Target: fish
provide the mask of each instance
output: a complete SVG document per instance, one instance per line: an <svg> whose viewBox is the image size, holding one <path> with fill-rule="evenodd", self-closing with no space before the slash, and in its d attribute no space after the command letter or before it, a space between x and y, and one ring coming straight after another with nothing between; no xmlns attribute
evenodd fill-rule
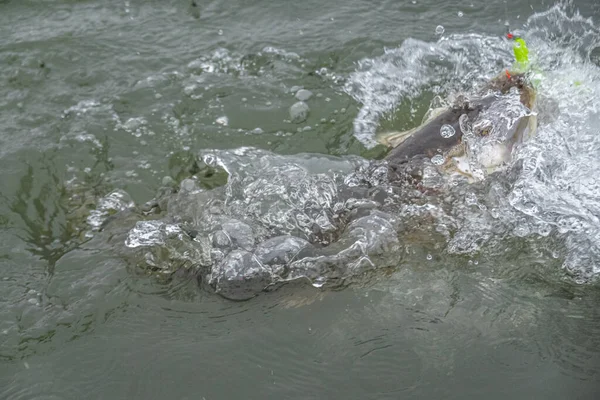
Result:
<svg viewBox="0 0 600 400"><path fill-rule="evenodd" d="M534 136L537 129L536 98L536 91L526 73L512 74L507 73L499 74L471 97L461 96L450 106L429 109L420 125L407 131L399 132L388 132L377 135L378 142L390 148L386 157L392 177L401 175L416 160L430 159L445 175L463 175L470 183L481 179L481 171L484 175L493 173L509 163L514 148ZM519 105L521 110L515 110Z"/></svg>

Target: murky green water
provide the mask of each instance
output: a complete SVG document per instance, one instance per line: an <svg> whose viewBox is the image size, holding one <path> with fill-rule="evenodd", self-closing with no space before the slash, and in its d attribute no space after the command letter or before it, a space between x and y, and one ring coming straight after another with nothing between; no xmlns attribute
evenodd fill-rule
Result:
<svg viewBox="0 0 600 400"><path fill-rule="evenodd" d="M561 275L561 261L518 240L506 255L483 254L477 257L426 257L429 248L415 249L398 271L340 291L327 291L296 284L245 302L231 302L199 289L195 278L166 283L147 276L105 251L77 250L80 234L73 229L69 187L100 198L114 188L125 189L139 204L153 197L164 176L173 173L168 161L175 152L258 147L280 154L313 153L375 157L353 133L361 106L343 87L361 60L379 58L386 48L396 48L408 38L436 43L436 25L444 25L445 35L473 33L491 36L503 34L505 18L519 28L530 15L548 10L549 2L430 1L200 1L3 1L0 9L0 399L116 399L403 398L597 398L600 392L600 292L595 284L577 285ZM291 88L299 85L313 92L308 119L303 125L290 124L288 110L295 101ZM584 17L600 18L600 8L594 0L583 0L575 3ZM418 118L402 111L395 127L413 127Z"/></svg>

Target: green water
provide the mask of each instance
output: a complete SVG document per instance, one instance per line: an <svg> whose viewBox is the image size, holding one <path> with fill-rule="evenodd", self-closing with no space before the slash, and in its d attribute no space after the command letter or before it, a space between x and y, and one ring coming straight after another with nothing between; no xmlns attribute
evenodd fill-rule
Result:
<svg viewBox="0 0 600 400"><path fill-rule="evenodd" d="M69 224L68 189L73 181L90 196L102 196L115 187L126 190L138 204L151 199L169 169L169 158L174 152L254 146L287 155L301 152L373 156L351 132L360 105L341 89L359 60L377 57L409 38L436 41L435 26L443 25L446 33L504 34L504 19L519 27L531 14L548 9L548 2L432 1L222 1L3 1L0 9L0 399L288 399L511 398L594 399L600 394L600 294L596 286L576 286L553 279L552 284L529 273L505 274L524 278L502 282L494 270L520 271L521 266L542 263L539 254L519 254L497 266L492 256L472 263L446 265L442 259L435 264L412 264L372 285L327 292L298 284L237 304L197 288L196 280L164 283L132 271L123 261L99 252L76 250L79 237ZM291 88L298 85L313 92L306 131L289 122L288 108L295 102ZM576 2L583 16L600 17L599 5L592 0ZM406 113L404 120L394 122L397 128L413 126L417 118Z"/></svg>

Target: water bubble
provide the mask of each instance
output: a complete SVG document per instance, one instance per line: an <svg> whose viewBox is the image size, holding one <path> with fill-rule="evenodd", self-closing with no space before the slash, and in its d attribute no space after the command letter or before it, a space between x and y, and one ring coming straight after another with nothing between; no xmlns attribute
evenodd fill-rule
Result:
<svg viewBox="0 0 600 400"><path fill-rule="evenodd" d="M457 11L459 12L457 14L459 18L462 18L464 15L465 14L461 11Z"/></svg>
<svg viewBox="0 0 600 400"><path fill-rule="evenodd" d="M440 130L440 133L443 138L449 138L455 135L455 131L454 127L448 124L443 124Z"/></svg>
<svg viewBox="0 0 600 400"><path fill-rule="evenodd" d="M223 30L221 29L218 30L218 35L221 36L223 35Z"/></svg>
<svg viewBox="0 0 600 400"><path fill-rule="evenodd" d="M294 123L301 123L305 121L308 117L310 111L309 107L305 102L299 101L290 107L289 112L291 121Z"/></svg>
<svg viewBox="0 0 600 400"><path fill-rule="evenodd" d="M301 101L305 101L309 100L312 96L312 92L308 90L304 89L299 89L301 90L298 90L295 96L296 98L297 99Z"/></svg>
<svg viewBox="0 0 600 400"><path fill-rule="evenodd" d="M227 116L220 116L222 117L218 117L215 122L220 125L224 126L228 126L229 121Z"/></svg>
<svg viewBox="0 0 600 400"><path fill-rule="evenodd" d="M528 235L529 235L530 231L529 227L527 225L523 224L522 224L514 228L514 234L519 237L524 237Z"/></svg>
<svg viewBox="0 0 600 400"><path fill-rule="evenodd" d="M427 254L426 259L428 260L432 260L433 258L431 254Z"/></svg>
<svg viewBox="0 0 600 400"><path fill-rule="evenodd" d="M436 36L437 35L442 35L444 33L445 29L442 25L438 25L435 29Z"/></svg>
<svg viewBox="0 0 600 400"><path fill-rule="evenodd" d="M173 178L169 176L164 176L162 180L162 185L165 186L172 186L175 184L175 180Z"/></svg>
<svg viewBox="0 0 600 400"><path fill-rule="evenodd" d="M431 158L431 162L435 165L442 165L445 161L445 157L439 153Z"/></svg>

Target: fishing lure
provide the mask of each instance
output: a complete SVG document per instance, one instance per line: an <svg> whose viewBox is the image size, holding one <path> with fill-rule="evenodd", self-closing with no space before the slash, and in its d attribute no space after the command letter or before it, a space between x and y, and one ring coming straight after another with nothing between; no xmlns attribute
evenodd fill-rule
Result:
<svg viewBox="0 0 600 400"><path fill-rule="evenodd" d="M515 38L512 33L508 33L507 36L508 39L514 39L513 49L513 53L515 57L516 62L512 69L516 72L524 72L529 66L529 50L526 44L525 40L519 37Z"/></svg>

